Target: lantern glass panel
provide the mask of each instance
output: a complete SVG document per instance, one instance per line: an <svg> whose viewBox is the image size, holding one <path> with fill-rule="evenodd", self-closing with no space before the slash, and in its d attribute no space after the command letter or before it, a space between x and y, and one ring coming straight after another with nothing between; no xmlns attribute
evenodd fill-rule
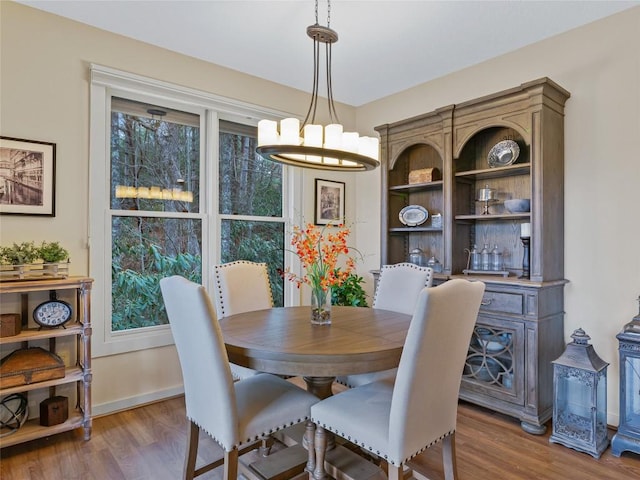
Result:
<svg viewBox="0 0 640 480"><path fill-rule="evenodd" d="M599 439L606 438L607 434L606 409L607 382L606 379L606 370L603 370L597 373L597 389L596 393L597 397L596 404L598 407L596 411L596 438Z"/></svg>
<svg viewBox="0 0 640 480"><path fill-rule="evenodd" d="M640 358L626 356L624 365L625 371L626 389L625 393L626 397L626 408L624 413L626 422L629 427L640 430Z"/></svg>
<svg viewBox="0 0 640 480"><path fill-rule="evenodd" d="M572 368L556 365L559 375L557 379L557 392L556 399L558 403L557 410L559 417L556 422L565 433L578 438L582 438L586 439L591 437L590 431L591 431L592 394L586 377L591 375L585 375L585 372Z"/></svg>

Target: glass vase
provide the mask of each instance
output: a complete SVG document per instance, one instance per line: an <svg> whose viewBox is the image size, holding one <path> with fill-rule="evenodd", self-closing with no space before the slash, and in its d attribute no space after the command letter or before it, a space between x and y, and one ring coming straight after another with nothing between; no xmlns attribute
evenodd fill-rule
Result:
<svg viewBox="0 0 640 480"><path fill-rule="evenodd" d="M321 288L313 288L311 292L311 323L315 325L331 325L331 289L324 290Z"/></svg>

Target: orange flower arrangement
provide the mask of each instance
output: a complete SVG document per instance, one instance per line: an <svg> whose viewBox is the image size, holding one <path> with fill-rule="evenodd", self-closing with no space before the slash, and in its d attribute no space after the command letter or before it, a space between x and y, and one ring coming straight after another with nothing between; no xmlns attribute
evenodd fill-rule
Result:
<svg viewBox="0 0 640 480"><path fill-rule="evenodd" d="M312 288L312 294L319 305L323 305L331 287L340 286L355 268L355 260L349 255L350 250L346 242L351 231L342 224L337 226L337 230L333 231L330 224L321 228L309 222L304 229L294 225L291 243L306 272L302 277L292 273L288 268L283 274L288 280L296 282L299 288L304 282ZM347 255L345 264L342 268L337 265L341 255Z"/></svg>

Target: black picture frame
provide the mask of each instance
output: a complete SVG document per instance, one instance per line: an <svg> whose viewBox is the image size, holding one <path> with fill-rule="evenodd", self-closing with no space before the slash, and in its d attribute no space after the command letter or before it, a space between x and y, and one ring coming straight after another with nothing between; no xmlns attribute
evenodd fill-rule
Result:
<svg viewBox="0 0 640 480"><path fill-rule="evenodd" d="M56 143L0 136L0 215L33 215L55 217L55 177Z"/></svg>
<svg viewBox="0 0 640 480"><path fill-rule="evenodd" d="M335 225L343 223L345 218L345 183L341 182L321 179L316 178L315 181L315 210L314 221L316 225L326 225L331 224Z"/></svg>

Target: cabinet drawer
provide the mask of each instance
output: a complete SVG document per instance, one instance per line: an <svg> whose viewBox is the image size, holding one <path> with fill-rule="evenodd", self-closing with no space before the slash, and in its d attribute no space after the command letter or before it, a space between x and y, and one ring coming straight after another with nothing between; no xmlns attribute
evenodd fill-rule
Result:
<svg viewBox="0 0 640 480"><path fill-rule="evenodd" d="M524 314L524 298L523 294L486 291L483 297L480 310L482 311L499 312L520 315Z"/></svg>

